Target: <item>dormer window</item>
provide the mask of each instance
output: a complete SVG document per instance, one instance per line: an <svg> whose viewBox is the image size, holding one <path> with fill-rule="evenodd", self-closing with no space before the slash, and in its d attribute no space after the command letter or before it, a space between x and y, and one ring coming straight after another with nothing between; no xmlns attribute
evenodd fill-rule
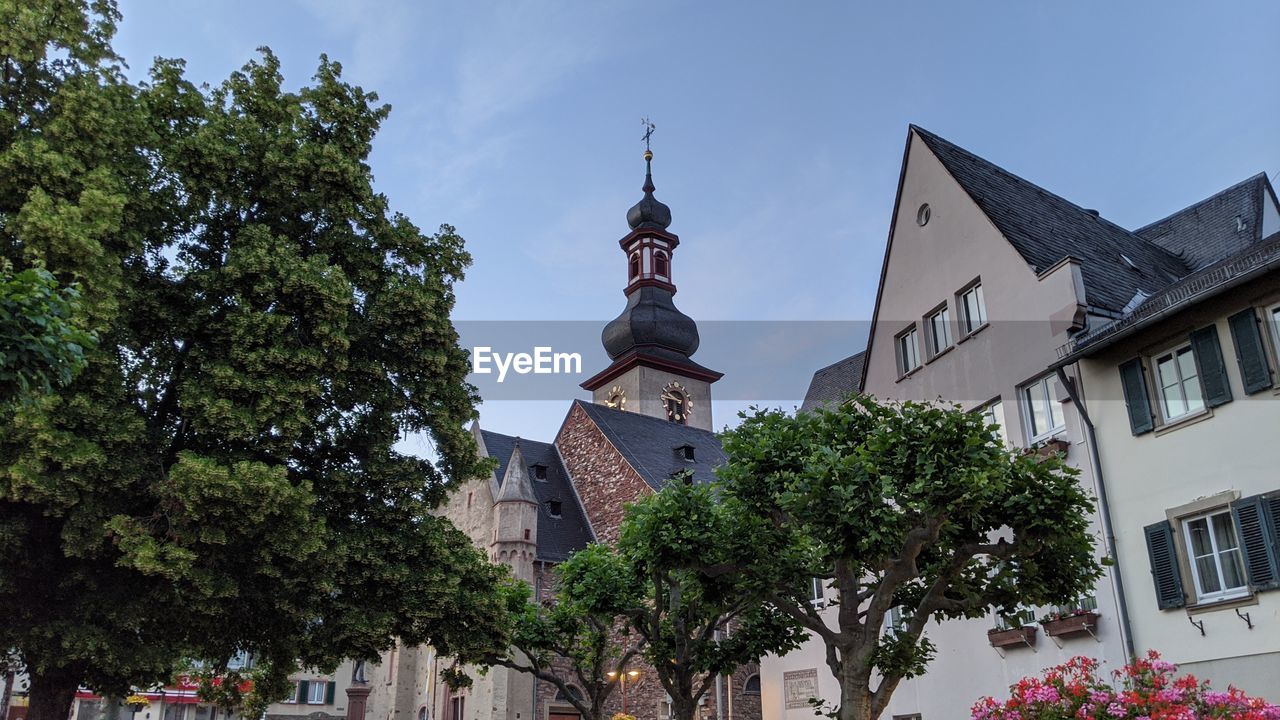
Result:
<svg viewBox="0 0 1280 720"><path fill-rule="evenodd" d="M538 463L531 466L533 473L533 475L536 480L545 481L547 480L547 466L540 463Z"/></svg>
<svg viewBox="0 0 1280 720"><path fill-rule="evenodd" d="M695 462L695 447L689 444L684 444L675 448L677 456L687 462Z"/></svg>
<svg viewBox="0 0 1280 720"><path fill-rule="evenodd" d="M562 518L562 502L559 500L552 500L548 500L546 503L549 515L553 518Z"/></svg>

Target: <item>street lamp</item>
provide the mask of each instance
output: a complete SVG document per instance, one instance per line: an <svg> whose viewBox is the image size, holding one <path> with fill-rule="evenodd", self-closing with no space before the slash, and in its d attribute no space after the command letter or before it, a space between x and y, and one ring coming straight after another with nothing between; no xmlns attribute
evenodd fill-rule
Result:
<svg viewBox="0 0 1280 720"><path fill-rule="evenodd" d="M621 672L613 671L605 673L610 681L617 680L620 684L622 696L622 713L627 715L627 696L626 689L628 680L633 682L642 674L637 670L625 670Z"/></svg>

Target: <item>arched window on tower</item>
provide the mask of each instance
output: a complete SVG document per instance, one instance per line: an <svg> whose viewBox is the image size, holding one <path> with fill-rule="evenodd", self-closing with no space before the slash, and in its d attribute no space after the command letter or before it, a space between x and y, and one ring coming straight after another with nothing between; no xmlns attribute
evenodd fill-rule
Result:
<svg viewBox="0 0 1280 720"><path fill-rule="evenodd" d="M639 251L638 251L631 254L629 262L629 281L633 281L637 279L641 272L641 257Z"/></svg>
<svg viewBox="0 0 1280 720"><path fill-rule="evenodd" d="M669 258L666 252L661 251L657 251L654 256L654 260L655 274L665 278L670 278Z"/></svg>
<svg viewBox="0 0 1280 720"><path fill-rule="evenodd" d="M744 684L743 691L746 695L760 695L760 678L758 673L747 678Z"/></svg>

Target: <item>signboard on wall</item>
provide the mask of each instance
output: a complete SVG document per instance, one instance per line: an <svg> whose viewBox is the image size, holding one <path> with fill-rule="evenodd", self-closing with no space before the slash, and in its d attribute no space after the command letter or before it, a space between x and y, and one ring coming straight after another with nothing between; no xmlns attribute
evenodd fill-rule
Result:
<svg viewBox="0 0 1280 720"><path fill-rule="evenodd" d="M817 672L816 668L784 672L784 691L785 705L787 709L802 709L811 707L810 700L817 698Z"/></svg>

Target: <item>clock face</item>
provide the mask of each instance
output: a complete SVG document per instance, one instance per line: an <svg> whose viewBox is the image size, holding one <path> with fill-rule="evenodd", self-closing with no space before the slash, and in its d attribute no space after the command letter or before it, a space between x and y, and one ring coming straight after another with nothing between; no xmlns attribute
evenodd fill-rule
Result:
<svg viewBox="0 0 1280 720"><path fill-rule="evenodd" d="M615 386L610 389L605 402L607 407L623 410L625 410L626 398L625 390L619 386Z"/></svg>
<svg viewBox="0 0 1280 720"><path fill-rule="evenodd" d="M665 387L660 397L667 414L669 420L686 425L692 409L692 403L689 399L686 389L677 382L672 382Z"/></svg>

